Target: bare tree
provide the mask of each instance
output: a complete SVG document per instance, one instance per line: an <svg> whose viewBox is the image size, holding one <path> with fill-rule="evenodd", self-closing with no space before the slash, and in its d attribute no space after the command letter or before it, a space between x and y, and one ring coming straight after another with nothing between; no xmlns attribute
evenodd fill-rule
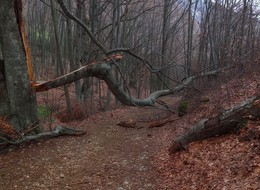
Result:
<svg viewBox="0 0 260 190"><path fill-rule="evenodd" d="M65 74L63 62L62 64L62 55L61 48L59 43L58 34L58 26L56 14L55 9L55 4L54 0L51 0L51 10L53 23L55 38L57 50L57 59L58 67L60 71L59 75L60 74L63 75ZM67 110L68 114L72 115L72 111L70 97L68 88L65 84L64 88L66 99L67 106Z"/></svg>

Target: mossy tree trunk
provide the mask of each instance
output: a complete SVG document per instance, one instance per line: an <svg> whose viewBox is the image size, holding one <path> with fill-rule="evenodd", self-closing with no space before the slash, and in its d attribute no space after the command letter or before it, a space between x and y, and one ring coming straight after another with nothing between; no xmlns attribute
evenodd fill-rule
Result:
<svg viewBox="0 0 260 190"><path fill-rule="evenodd" d="M15 128L18 131L22 131L37 121L36 110L36 102L35 95L31 88L27 67L25 52L23 47L21 35L20 36L15 10L15 1L7 0L2 0L0 8L0 41L3 58L4 61L1 61L0 66L0 107L0 116L6 116L7 118Z"/></svg>

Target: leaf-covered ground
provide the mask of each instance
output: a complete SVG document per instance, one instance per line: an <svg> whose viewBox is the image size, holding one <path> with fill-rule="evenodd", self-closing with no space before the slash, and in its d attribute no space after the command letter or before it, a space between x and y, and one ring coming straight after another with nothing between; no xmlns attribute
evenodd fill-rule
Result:
<svg viewBox="0 0 260 190"><path fill-rule="evenodd" d="M189 110L188 114L161 127L155 128L148 128L150 121L157 121L167 117L178 118L177 113L173 114L162 110L155 109L123 107L116 110L97 114L82 121L68 123L65 125L87 131L86 135L77 137L64 137L41 140L14 147L7 152L0 154L0 189L6 190L17 189L49 189L126 190L131 189L135 190L188 189L260 189L260 120L249 121L246 129L237 134L223 136L191 143L185 151L169 156L167 150L172 140L201 119L208 116L212 116L247 98L260 93L259 86L260 77L256 74L241 79L237 78L230 80L214 82L207 86L196 85L197 90L190 90L182 96L170 96L162 99L170 104L172 109L176 111L179 101L185 96L189 102ZM137 128L126 128L116 125L122 121L136 122Z"/></svg>

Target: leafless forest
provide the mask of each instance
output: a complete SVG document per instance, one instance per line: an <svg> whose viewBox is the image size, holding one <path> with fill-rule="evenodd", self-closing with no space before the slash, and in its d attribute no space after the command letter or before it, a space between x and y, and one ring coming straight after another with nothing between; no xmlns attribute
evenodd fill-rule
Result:
<svg viewBox="0 0 260 190"><path fill-rule="evenodd" d="M260 0L11 0L1 0L0 5L0 189L61 189L118 190L137 189L141 190L192 189L260 189L260 183L260 46Z"/></svg>
<svg viewBox="0 0 260 190"><path fill-rule="evenodd" d="M40 0L42 1L29 0L24 2L24 13L31 50L35 81L46 81L77 69L82 66L105 59L104 51L98 47L96 41L103 45L107 50L126 49L132 52L116 51L123 56L119 64L114 65L114 75L126 91L131 92L132 97L143 98L156 90L167 89L173 89L185 79L197 73L221 70L228 75L240 74L259 67L260 32L259 9L259 2L255 0L218 0L214 1L194 0L185 1L177 0L112 0L108 1L94 0L82 1L84 0L64 1L65 5L69 11L87 26L95 39L94 41L84 29L65 15L58 4L54 1ZM104 82L98 79L88 77L64 87L67 109L71 110L75 103L72 99L76 99L78 103L85 102L88 114L97 110L108 110L114 102L114 98Z"/></svg>

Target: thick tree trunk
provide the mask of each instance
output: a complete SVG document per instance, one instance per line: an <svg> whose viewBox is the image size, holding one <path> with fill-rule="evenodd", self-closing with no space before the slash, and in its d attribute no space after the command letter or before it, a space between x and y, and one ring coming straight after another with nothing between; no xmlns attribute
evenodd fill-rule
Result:
<svg viewBox="0 0 260 190"><path fill-rule="evenodd" d="M15 12L14 7L14 1L6 0L2 0L0 8L0 39L1 47L3 55L4 63L4 77L5 81L1 80L0 85L0 89L1 93L4 92L4 101L1 105L0 112L0 116L8 116L8 119L17 131L22 131L33 123L35 123L37 119L36 114L36 100L34 95L32 92L28 73L26 60L24 48L23 48L21 35L20 35ZM2 105L6 105L3 110ZM6 92L5 89L5 84L6 86Z"/></svg>
<svg viewBox="0 0 260 190"><path fill-rule="evenodd" d="M230 134L228 133L238 132L239 129L245 125L247 118L256 118L254 119L260 118L260 96L248 99L226 111L218 114L217 116L211 118L207 118L202 120L192 127L184 134L178 137L173 141L171 146L169 149L170 154L174 153L185 148L188 144L194 141L201 140L217 136L224 134Z"/></svg>
<svg viewBox="0 0 260 190"><path fill-rule="evenodd" d="M7 93L5 81L4 68L4 61L2 60L0 60L0 116L5 115L7 115L10 111L9 101Z"/></svg>

